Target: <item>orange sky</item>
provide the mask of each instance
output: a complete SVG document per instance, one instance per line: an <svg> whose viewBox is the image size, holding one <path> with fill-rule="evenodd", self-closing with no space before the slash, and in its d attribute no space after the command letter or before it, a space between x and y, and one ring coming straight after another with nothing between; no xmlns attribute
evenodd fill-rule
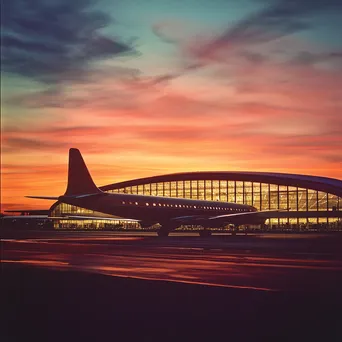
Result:
<svg viewBox="0 0 342 342"><path fill-rule="evenodd" d="M108 25L106 35L97 27L85 47L79 45L77 38L72 46L32 44L32 39L45 39L39 29L17 48L27 50L17 56L9 49L11 61L4 64L2 76L1 157L1 212L7 209L48 208L53 202L26 199L25 195L57 196L64 193L66 186L68 148L73 147L80 149L97 186L135 178L186 171L236 170L285 172L323 176L342 179L342 49L332 41L318 40L319 34L287 35L282 30L287 18L281 18L272 26L261 26L269 12L262 11L247 20L244 8L234 8L235 17L225 30L221 9L217 8L217 23L214 17L209 16L205 26L198 28L190 10L188 20L150 18L137 23L136 34L138 43L131 43L127 40L116 41L115 26ZM84 26L92 24L87 16L78 22L73 34L83 33ZM44 52L41 63L36 63L39 54L29 54L38 47ZM20 14L7 24L16 29ZM71 55L82 47L86 53L82 57ZM36 23L38 17L30 18L23 12L23 18ZM30 68L22 69L23 56L29 56L25 62ZM57 34L47 27L46 36ZM73 9L82 17L76 3ZM203 8L202 19L207 16ZM37 4L48 6L37 0Z"/></svg>

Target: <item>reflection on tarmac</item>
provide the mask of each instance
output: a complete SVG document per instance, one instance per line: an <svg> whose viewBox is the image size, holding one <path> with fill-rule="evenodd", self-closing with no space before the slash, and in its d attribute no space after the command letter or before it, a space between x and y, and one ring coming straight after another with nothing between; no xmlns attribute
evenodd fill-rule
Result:
<svg viewBox="0 0 342 342"><path fill-rule="evenodd" d="M16 263L62 270L74 270L99 273L112 276L137 278L241 288L269 291L285 290L306 291L338 291L342 283L342 255L338 253L340 244L335 241L334 245L318 236L311 235L306 237L300 236L281 238L279 236L263 238L259 236L245 238L241 237L221 239L214 237L206 239L175 235L165 239L158 239L152 235L108 233L90 234L61 233L53 235L23 239L2 239L2 263Z"/></svg>

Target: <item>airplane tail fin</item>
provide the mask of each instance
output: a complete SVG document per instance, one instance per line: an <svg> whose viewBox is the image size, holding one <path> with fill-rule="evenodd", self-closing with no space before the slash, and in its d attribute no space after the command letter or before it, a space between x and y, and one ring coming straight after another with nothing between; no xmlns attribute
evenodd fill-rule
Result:
<svg viewBox="0 0 342 342"><path fill-rule="evenodd" d="M92 194L102 193L102 191L95 185L79 150L74 148L69 149L69 158L68 179L68 183L66 191L64 196L72 196Z"/></svg>

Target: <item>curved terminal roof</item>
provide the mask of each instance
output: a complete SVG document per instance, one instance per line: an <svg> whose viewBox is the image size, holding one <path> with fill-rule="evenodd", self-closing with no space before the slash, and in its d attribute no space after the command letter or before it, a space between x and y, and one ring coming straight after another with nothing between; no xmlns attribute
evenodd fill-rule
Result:
<svg viewBox="0 0 342 342"><path fill-rule="evenodd" d="M315 176L280 173L258 172L240 171L236 172L232 171L208 171L206 172L189 172L169 174L136 179L115 183L100 187L101 190L105 191L144 184L162 182L185 180L221 180L244 181L267 183L305 188L326 192L342 197L342 181L337 179Z"/></svg>

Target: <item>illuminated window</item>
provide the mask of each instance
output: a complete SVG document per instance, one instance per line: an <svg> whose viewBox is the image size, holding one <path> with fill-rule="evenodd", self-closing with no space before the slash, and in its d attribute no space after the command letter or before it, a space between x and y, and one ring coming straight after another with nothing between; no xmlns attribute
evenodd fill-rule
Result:
<svg viewBox="0 0 342 342"><path fill-rule="evenodd" d="M196 209L196 206L193 207Z"/></svg>
<svg viewBox="0 0 342 342"><path fill-rule="evenodd" d="M157 204L160 206L161 206L161 203Z"/></svg>
<svg viewBox="0 0 342 342"><path fill-rule="evenodd" d="M122 204L125 204L124 200L123 202L122 200Z"/></svg>
<svg viewBox="0 0 342 342"><path fill-rule="evenodd" d="M138 202L135 202L135 205L138 205Z"/></svg>
<svg viewBox="0 0 342 342"><path fill-rule="evenodd" d="M149 206L149 203L146 203L146 206Z"/></svg>
<svg viewBox="0 0 342 342"><path fill-rule="evenodd" d="M156 203L153 203L153 206L156 206Z"/></svg>

